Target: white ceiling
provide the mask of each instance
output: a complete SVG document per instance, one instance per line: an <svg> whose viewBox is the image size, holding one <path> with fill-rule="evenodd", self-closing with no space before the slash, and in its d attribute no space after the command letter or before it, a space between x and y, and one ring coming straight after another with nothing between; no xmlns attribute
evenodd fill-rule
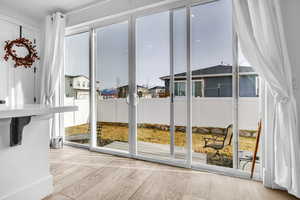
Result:
<svg viewBox="0 0 300 200"><path fill-rule="evenodd" d="M0 7L4 8L8 8L17 12L19 12L35 21L42 21L46 15L52 12L56 11L60 11L64 13L76 10L91 5L96 4L100 2L106 1L108 0L1 0L0 3Z"/></svg>

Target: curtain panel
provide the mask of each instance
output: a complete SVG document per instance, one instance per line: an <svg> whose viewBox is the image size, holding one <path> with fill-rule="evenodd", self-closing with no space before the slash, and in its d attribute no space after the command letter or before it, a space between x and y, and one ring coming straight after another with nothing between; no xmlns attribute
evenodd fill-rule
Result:
<svg viewBox="0 0 300 200"><path fill-rule="evenodd" d="M40 103L45 104L51 105L53 104L55 89L58 83L59 79L59 75L63 67L64 61L64 45L65 23L65 16L58 12L54 13L54 14L47 16L45 22L44 55L43 66L41 72L41 93L40 98L41 96Z"/></svg>
<svg viewBox="0 0 300 200"><path fill-rule="evenodd" d="M57 87L59 82L59 78L64 66L64 46L65 24L66 22L65 17L61 12L57 12L53 14L46 17L45 22L44 50L43 65L41 71L41 86L40 103L43 104L55 106L59 104L56 92ZM50 121L50 133L51 140L59 135L59 126L58 113Z"/></svg>
<svg viewBox="0 0 300 200"><path fill-rule="evenodd" d="M264 125L266 138L274 138L264 144L269 150L264 153L264 161L268 167L264 169L265 174L272 177L264 177L265 185L277 185L288 190L288 192L300 198L300 158L299 154L300 146L298 125L297 110L292 83L292 70L287 51L279 0L233 0L234 24L239 40L244 55L255 69L266 82L268 88L273 98L270 102L266 104L268 112L272 112L273 117L268 119Z"/></svg>

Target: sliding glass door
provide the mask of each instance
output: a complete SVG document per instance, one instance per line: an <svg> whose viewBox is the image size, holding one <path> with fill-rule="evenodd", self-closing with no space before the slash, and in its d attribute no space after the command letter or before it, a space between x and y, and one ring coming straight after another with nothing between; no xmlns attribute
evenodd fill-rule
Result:
<svg viewBox="0 0 300 200"><path fill-rule="evenodd" d="M169 81L171 94L173 100L171 102L171 116L170 116L173 126L171 130L171 135L173 135L173 142L172 142L174 154L175 157L185 160L187 159L186 152L187 148L187 133L186 129L187 125L187 99L186 92L187 80L186 78L187 66L187 13L186 8L181 8L172 10L172 14L170 20L172 21L171 25L172 35L171 43L172 49L171 60L172 58L171 70L172 72L169 78L164 81Z"/></svg>
<svg viewBox="0 0 300 200"><path fill-rule="evenodd" d="M89 54L79 60L82 51L89 51L85 48L88 43L88 33L83 33L82 37L84 42L79 50L71 49L77 47L67 43L73 62L67 61L66 72L71 70L72 65L77 66L80 60L80 67L95 63L90 68L94 70L87 79L92 78L96 81L92 89L95 93L95 104L90 112L97 117L90 122L93 128L89 128L87 119L84 124L76 124L76 130L84 127L85 134L75 134L66 132L66 138L77 138L84 135L87 139L81 143L89 142L89 131L93 130L92 147L98 151L126 155L131 157L145 159L187 167L211 169L224 172L241 173L248 174L250 170L255 149L259 150L256 145L258 132L259 112L259 76L244 58L237 44L239 39L235 36L232 20L232 0L219 0L215 1L189 5L176 6L166 10L160 9L134 14L110 24L91 29L89 37L95 37L95 41L91 40L94 54L89 62L85 60ZM88 74L86 66L68 74L76 76ZM77 98L84 98L84 92L78 89ZM258 173L260 159L257 158L255 173ZM66 38L71 41L71 37L76 39L77 35ZM91 85L86 81L87 88Z"/></svg>
<svg viewBox="0 0 300 200"><path fill-rule="evenodd" d="M253 166L253 175L257 177L260 175L261 164L261 160L259 144L258 142L259 138L259 131L261 127L260 108L261 110L260 101L260 83L261 81L259 76L255 70L244 56L242 51L238 45L238 70L239 74L238 79L239 84L238 107L238 118L239 140L239 151L238 155L239 161L239 169L246 172L251 172ZM255 150L256 152L256 159L254 159Z"/></svg>
<svg viewBox="0 0 300 200"><path fill-rule="evenodd" d="M136 83L138 100L137 107L137 149L138 155L142 155L153 158L160 158L164 159L170 157L170 103L169 84L162 78L170 75L170 44L169 11L142 17L136 18L136 36L135 40L136 46Z"/></svg>
<svg viewBox="0 0 300 200"><path fill-rule="evenodd" d="M65 140L69 142L88 145L90 141L90 108L89 93L90 89L89 72L89 32L82 33L66 37L65 42L65 58L64 79L65 81L64 86L65 90L64 99L64 105L68 106L73 105L78 106L78 111L74 112L64 113L64 118Z"/></svg>
<svg viewBox="0 0 300 200"><path fill-rule="evenodd" d="M233 74L234 68L232 59L233 45L232 39L233 34L232 30L232 9L231 0L222 0L214 2L191 7L191 27L190 31L191 35L191 68L193 89L192 96L192 114L193 156L193 162L196 164L205 164L233 168L233 134L234 103Z"/></svg>
<svg viewBox="0 0 300 200"><path fill-rule="evenodd" d="M96 34L96 89L96 128L97 146L111 149L124 151L128 152L128 100L127 98L129 94L128 73L128 21L118 23L102 27L95 30Z"/></svg>

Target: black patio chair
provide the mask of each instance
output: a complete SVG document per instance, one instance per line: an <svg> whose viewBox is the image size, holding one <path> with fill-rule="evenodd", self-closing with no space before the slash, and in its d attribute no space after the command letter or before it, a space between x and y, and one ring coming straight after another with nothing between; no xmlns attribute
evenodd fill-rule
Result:
<svg viewBox="0 0 300 200"><path fill-rule="evenodd" d="M205 141L204 148L211 148L215 150L216 150L216 152L214 156L220 156L220 155L219 151L221 150L228 145L232 144L231 143L232 138L233 134L232 125L231 123L226 129L226 131L225 135L216 135L209 138L204 138L204 143Z"/></svg>

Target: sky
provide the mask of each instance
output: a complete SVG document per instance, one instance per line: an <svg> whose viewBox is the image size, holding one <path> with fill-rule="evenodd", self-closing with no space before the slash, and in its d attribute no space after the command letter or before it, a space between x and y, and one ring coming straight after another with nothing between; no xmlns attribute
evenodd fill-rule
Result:
<svg viewBox="0 0 300 200"><path fill-rule="evenodd" d="M216 2L195 6L191 8L191 65L192 69L199 69L217 65L222 63L232 65L232 11L231 0L221 0ZM137 78L137 84L152 87L165 84L158 78L170 74L170 53L169 12L167 11L139 18L136 20L136 56ZM97 38L96 41L96 80L100 81L100 85L101 89L110 88L114 88L128 84L128 22L123 22L96 29ZM89 70L89 37L88 33L77 34L66 38L66 48L65 71L67 75L84 75L88 76ZM178 73L186 71L186 17L185 9L174 10L174 25L173 29L174 45L174 72ZM247 65L247 61L240 55L239 64Z"/></svg>

